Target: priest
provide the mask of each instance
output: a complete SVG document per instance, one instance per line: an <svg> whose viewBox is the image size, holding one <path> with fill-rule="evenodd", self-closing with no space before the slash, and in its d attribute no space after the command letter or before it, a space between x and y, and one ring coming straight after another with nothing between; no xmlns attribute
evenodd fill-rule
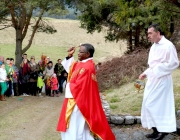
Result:
<svg viewBox="0 0 180 140"><path fill-rule="evenodd" d="M146 137L148 138L152 138L152 140L161 140L168 133L176 131L176 125L175 108L173 88L173 85L171 73L179 66L179 61L177 55L176 49L172 42L171 42L165 38L162 34L161 28L158 24L154 24L149 26L148 31L148 36L149 40L154 43L152 44L150 51L148 61L149 68L142 73L138 78L142 80L147 77L147 81L144 93L141 112L141 120L142 126L149 129L153 128L153 133L151 134L147 134Z"/></svg>
<svg viewBox="0 0 180 140"><path fill-rule="evenodd" d="M79 62L74 61L73 55L75 51L75 47L71 47L68 51L68 55L62 62L62 64L68 73L68 77L65 94L65 97L57 127L57 131L61 131L62 140L93 140L97 139L104 140L115 140L115 137L110 128L104 112L102 106L99 93L97 80L96 78L95 65L93 60L93 56L95 49L91 44L81 44L79 49L78 56Z"/></svg>

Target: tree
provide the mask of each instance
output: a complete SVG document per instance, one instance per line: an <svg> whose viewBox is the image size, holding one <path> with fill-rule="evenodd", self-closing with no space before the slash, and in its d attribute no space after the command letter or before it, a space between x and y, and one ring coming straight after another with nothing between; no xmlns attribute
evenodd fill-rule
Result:
<svg viewBox="0 0 180 140"><path fill-rule="evenodd" d="M65 10L64 0L4 0L0 2L0 22L3 26L1 30L9 27L13 27L15 29L16 35L16 43L15 56L16 64L18 67L22 60L22 54L26 52L30 47L31 45L36 32L55 33L56 31L57 30L44 19L42 18L43 14L47 13L52 14L57 14L61 15L65 14L69 11ZM31 27L32 31L29 40L28 44L23 48L22 49L22 44L24 39L26 36L28 30L30 30L29 27ZM36 17L32 16L35 11L36 13Z"/></svg>
<svg viewBox="0 0 180 140"><path fill-rule="evenodd" d="M148 26L153 23L158 23L162 26L162 30L163 30L166 36L170 38L174 30L173 28L175 19L178 17L177 13L167 11L167 6L170 11L175 7L168 2L164 2L164 0L154 1L156 0L116 0L112 1L104 0L79 0L70 4L77 4L76 8L82 12L81 16L79 17L81 22L81 27L87 30L88 33L92 33L95 31L101 32L103 29L107 29L107 34L105 37L106 40L111 41L127 40L128 46L129 51L133 51L136 47L144 47L148 48L150 46L150 42L149 42L146 34Z"/></svg>

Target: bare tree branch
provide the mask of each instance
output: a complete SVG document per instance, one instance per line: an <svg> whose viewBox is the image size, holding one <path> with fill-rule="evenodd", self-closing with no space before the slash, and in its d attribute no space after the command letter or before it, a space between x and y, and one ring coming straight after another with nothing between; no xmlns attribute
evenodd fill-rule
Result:
<svg viewBox="0 0 180 140"><path fill-rule="evenodd" d="M12 27L12 23L11 25L5 25L5 27L1 28L0 29L1 30L11 27Z"/></svg>
<svg viewBox="0 0 180 140"><path fill-rule="evenodd" d="M25 24L22 36L23 40L24 39L27 33L28 27L30 25L30 21L32 16L33 8L33 6L31 6L29 13L27 15L26 24Z"/></svg>
<svg viewBox="0 0 180 140"><path fill-rule="evenodd" d="M33 31L30 38L28 45L22 50L22 53L25 53L30 47L32 43L32 41L36 32L40 21L45 10L46 9L43 9L40 14L36 23L33 29Z"/></svg>

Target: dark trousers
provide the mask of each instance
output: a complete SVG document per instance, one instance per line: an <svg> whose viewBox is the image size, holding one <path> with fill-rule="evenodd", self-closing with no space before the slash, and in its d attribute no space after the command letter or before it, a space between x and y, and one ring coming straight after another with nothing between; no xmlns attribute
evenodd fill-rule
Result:
<svg viewBox="0 0 180 140"><path fill-rule="evenodd" d="M29 82L30 92L30 93L32 96L36 96L37 88L37 82Z"/></svg>
<svg viewBox="0 0 180 140"><path fill-rule="evenodd" d="M18 89L18 83L13 83L13 86L14 96L19 96L20 94L19 93L19 89L18 91L19 87Z"/></svg>
<svg viewBox="0 0 180 140"><path fill-rule="evenodd" d="M56 94L54 93L58 94L58 90L52 90L52 94Z"/></svg>
<svg viewBox="0 0 180 140"><path fill-rule="evenodd" d="M59 87L58 91L59 89L59 92L63 93L63 84L66 79L66 78L60 76L58 79Z"/></svg>
<svg viewBox="0 0 180 140"><path fill-rule="evenodd" d="M37 91L39 93L41 93L42 89L42 86L40 89L38 86Z"/></svg>
<svg viewBox="0 0 180 140"><path fill-rule="evenodd" d="M21 89L22 94L21 92L22 95L24 93L29 94L29 83L22 83L20 86L20 87L22 90Z"/></svg>
<svg viewBox="0 0 180 140"><path fill-rule="evenodd" d="M46 84L46 94L47 96L51 96L51 88L49 86L48 88Z"/></svg>
<svg viewBox="0 0 180 140"><path fill-rule="evenodd" d="M10 97L12 95L13 85L12 81L7 81L7 87L8 87L5 93L6 98L7 97Z"/></svg>

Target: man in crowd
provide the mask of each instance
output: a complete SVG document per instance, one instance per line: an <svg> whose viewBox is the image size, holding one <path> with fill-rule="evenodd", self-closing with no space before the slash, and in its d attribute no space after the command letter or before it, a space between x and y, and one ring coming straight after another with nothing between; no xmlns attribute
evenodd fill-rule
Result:
<svg viewBox="0 0 180 140"><path fill-rule="evenodd" d="M14 93L14 96L18 96L19 95L18 86L18 81L19 71L15 64L14 63L14 59L12 58L10 58L10 63L12 67L13 71L12 80L13 85L12 88L13 86L12 93Z"/></svg>
<svg viewBox="0 0 180 140"><path fill-rule="evenodd" d="M171 74L175 68L176 69L179 65L179 61L178 59L176 50L174 45L168 40L163 36L159 25L158 24L154 24L148 27L148 36L149 40L154 43L153 44L150 50L148 62L149 68L142 73L138 78L142 80L147 77L147 81L144 93L141 112L141 118L142 126L149 129L153 128L153 133L151 134L147 134L146 137L148 138L152 138L152 140L161 140L166 134L167 133L176 131L176 122L175 111L174 98L172 78Z"/></svg>
<svg viewBox="0 0 180 140"><path fill-rule="evenodd" d="M90 44L82 44L79 49L78 56L79 62L74 62L74 58L72 57L75 51L75 47L70 48L68 51L68 56L61 62L68 74L68 78L66 87L65 98L61 112L57 128L58 131L61 131L62 140L79 140L77 139L86 140L94 140L94 137L98 138L102 140L115 140L115 137L110 128L103 110L100 98L98 87L95 71L95 65L93 61L94 47Z"/></svg>
<svg viewBox="0 0 180 140"><path fill-rule="evenodd" d="M62 93L63 93L63 88L64 76L63 71L64 73L64 68L61 63L61 59L58 59L56 64L54 68L54 72L56 73L58 79L59 87L59 92Z"/></svg>
<svg viewBox="0 0 180 140"><path fill-rule="evenodd" d="M25 53L24 52L22 59L22 60L27 59L28 63L30 62L28 59L28 55Z"/></svg>

